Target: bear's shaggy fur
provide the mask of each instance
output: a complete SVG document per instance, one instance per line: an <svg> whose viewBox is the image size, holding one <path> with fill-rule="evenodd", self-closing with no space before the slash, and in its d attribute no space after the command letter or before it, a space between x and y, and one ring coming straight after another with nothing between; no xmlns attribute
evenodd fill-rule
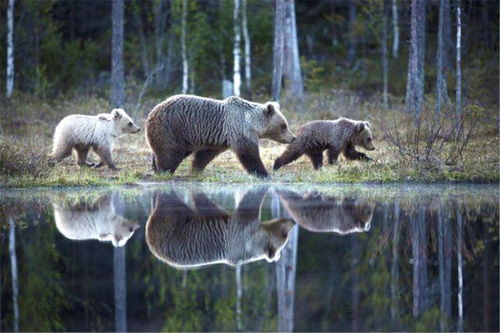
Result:
<svg viewBox="0 0 500 333"><path fill-rule="evenodd" d="M124 246L128 240L139 227L137 222L131 221L116 213L111 195L105 195L93 202L85 202L71 203L61 198L56 199L53 203L54 213L54 219L58 230L67 238L73 240L79 240L96 239L102 241L111 241L114 247Z"/></svg>
<svg viewBox="0 0 500 333"><path fill-rule="evenodd" d="M189 95L177 95L169 98L155 107L148 116L145 127L147 141L154 155L153 160L153 167L154 171L174 173L180 163L190 154L194 153L192 168L194 172L201 172L217 155L230 148L236 153L240 161L248 172L264 177L268 175L259 155L259 138L265 138L284 143L291 143L296 137L289 131L287 121L280 111L278 103L268 102L264 104L251 102L237 97L230 97L223 100L217 100Z"/></svg>
<svg viewBox="0 0 500 333"><path fill-rule="evenodd" d="M280 200L283 204L285 210L292 219L303 228L313 232L331 232L343 235L356 232L367 232L370 228L374 209L374 205L364 200L358 200L347 197L341 197L337 198L326 195L316 191L302 195L292 191L278 191Z"/></svg>
<svg viewBox="0 0 500 333"><path fill-rule="evenodd" d="M327 149L328 160L329 164L335 164L341 151L347 159L354 160L372 160L366 154L356 151L354 146L360 146L368 150L375 150L372 141L372 135L369 123L364 121L358 121L345 118L340 118L333 121L315 121L309 122L301 126L297 131L297 139L291 144L287 148L283 154L275 161L273 169L276 170L294 161L305 154L309 157L315 169L321 168L323 164L323 151Z"/></svg>
<svg viewBox="0 0 500 333"><path fill-rule="evenodd" d="M116 170L112 157L112 149L115 138L124 133L138 133L140 129L127 114L123 109L113 109L110 114L100 114L95 116L83 115L69 115L59 122L55 130L53 141L53 148L51 156L57 162L71 155L72 150L75 149L77 153L77 164L80 166L90 166L99 167L106 163L111 170ZM87 156L91 147L101 159L100 163L95 165L87 161Z"/></svg>
<svg viewBox="0 0 500 333"><path fill-rule="evenodd" d="M247 192L240 201L235 212L230 214L216 205L201 192L192 192L191 196L194 203L194 209L190 208L180 200L174 192L162 192L157 194L155 207L148 219L146 226L146 241L152 253L161 260L175 267L187 268L219 263L238 265L266 258L270 262L279 259L280 253L288 239L288 235L294 224L290 219L276 219L260 223L260 211L267 189L263 188L256 191Z"/></svg>

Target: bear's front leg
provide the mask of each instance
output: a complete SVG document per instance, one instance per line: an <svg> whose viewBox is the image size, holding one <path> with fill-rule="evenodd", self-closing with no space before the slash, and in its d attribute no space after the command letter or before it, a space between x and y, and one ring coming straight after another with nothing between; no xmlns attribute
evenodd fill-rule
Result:
<svg viewBox="0 0 500 333"><path fill-rule="evenodd" d="M356 151L354 146L350 145L348 145L345 149L343 153L346 158L350 160L363 160L368 161L373 160L366 155L366 154Z"/></svg>
<svg viewBox="0 0 500 333"><path fill-rule="evenodd" d="M108 147L104 147L100 146L95 151L97 155L101 158L101 160L96 166L95 164L96 169L104 164L108 165L109 168L114 171L119 170L115 165L113 161L111 151Z"/></svg>
<svg viewBox="0 0 500 333"><path fill-rule="evenodd" d="M239 160L243 166L249 173L254 174L258 176L263 178L268 177L268 173L263 164L259 152L258 139L254 141L249 139L240 139L234 146L233 150L237 155Z"/></svg>

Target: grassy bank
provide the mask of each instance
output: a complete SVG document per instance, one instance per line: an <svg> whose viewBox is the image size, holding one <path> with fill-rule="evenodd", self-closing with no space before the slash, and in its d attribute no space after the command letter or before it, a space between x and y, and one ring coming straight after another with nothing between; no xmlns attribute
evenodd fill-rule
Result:
<svg viewBox="0 0 500 333"><path fill-rule="evenodd" d="M352 95L342 96L325 94L309 96L305 102L307 113L302 115L299 108L284 101L282 108L290 123L293 132L300 124L312 119L332 119L342 116L371 121L377 150L367 153L374 161L370 162L346 161L341 156L336 166L325 165L320 171L314 171L308 159L304 157L276 172L271 171L273 161L286 149L284 145L261 140L261 156L265 165L270 172L270 178L263 180L246 173L232 152L228 151L216 158L202 174L191 174L190 169L191 158L185 159L174 176L167 174L159 175L153 174L150 169L149 152L142 132L137 135L124 135L117 140L114 151L115 161L120 171L111 171L106 168L94 169L76 167L74 158L69 158L52 168L47 162L47 156L50 151L52 133L58 121L67 114L76 113L94 114L108 111L109 106L105 100L98 98L61 98L51 101L42 102L31 96L17 96L9 101L0 101L0 108L6 110L6 116L0 124L0 186L6 187L101 185L135 184L139 182L190 181L241 183L277 182L282 183L353 183L374 182L379 183L402 182L500 182L498 123L496 111L483 108L471 116L480 118L465 147L457 146L451 139L441 138L439 151L433 151L431 158L418 155L412 156L402 154L391 139L394 130L404 138L409 137L411 125L401 111L402 105L393 100L389 111L383 111L376 99L363 101ZM132 114L139 126L143 126L145 115L158 100L152 100L140 110ZM460 156L448 162L445 158L446 154L457 149L462 149ZM421 136L423 147L428 137ZM394 124L392 129L386 123ZM96 155L89 158L96 160Z"/></svg>

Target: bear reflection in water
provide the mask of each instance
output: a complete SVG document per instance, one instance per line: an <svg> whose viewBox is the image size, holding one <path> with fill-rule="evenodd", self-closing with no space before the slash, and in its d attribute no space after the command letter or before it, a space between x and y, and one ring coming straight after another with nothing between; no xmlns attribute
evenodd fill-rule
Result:
<svg viewBox="0 0 500 333"><path fill-rule="evenodd" d="M278 191L279 196L282 203L289 216L304 229L314 232L331 232L343 235L356 232L365 232L369 230L373 214L374 205L365 200L357 200L347 197L337 198L322 194L319 192L311 192L301 195L292 191Z"/></svg>
<svg viewBox="0 0 500 333"><path fill-rule="evenodd" d="M53 203L55 223L59 231L67 238L73 240L81 240L96 239L102 241L111 241L114 247L124 246L125 244L139 227L138 223L131 221L116 213L111 194L107 194L91 202L87 201L70 202L61 198L56 199Z"/></svg>
<svg viewBox="0 0 500 333"><path fill-rule="evenodd" d="M267 192L267 188L261 188L256 191L246 192L232 215L216 205L201 192L192 192L191 197L194 208L189 207L177 197L174 192L163 192L156 194L155 207L148 219L146 227L146 241L153 254L161 260L172 266L180 268L187 268L219 263L225 263L233 266L247 263L265 258L269 262L278 260L280 252L287 243L288 235L294 224L290 219L275 219L261 223L260 214L262 203Z"/></svg>

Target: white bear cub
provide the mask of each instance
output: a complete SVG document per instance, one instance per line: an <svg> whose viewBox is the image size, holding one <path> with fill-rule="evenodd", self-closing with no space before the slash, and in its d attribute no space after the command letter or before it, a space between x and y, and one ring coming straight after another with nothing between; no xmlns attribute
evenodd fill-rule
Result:
<svg viewBox="0 0 500 333"><path fill-rule="evenodd" d="M138 133L141 129L135 125L133 121L122 108L112 110L110 114L99 114L95 116L83 115L70 115L64 118L56 127L53 140L53 148L51 156L54 160L58 162L70 155L74 148L77 153L77 164L80 166L92 166L97 168L105 164L112 170L117 170L112 158L112 152L114 140L121 134L130 133ZM91 163L87 161L87 156L91 147L102 160L97 164Z"/></svg>

